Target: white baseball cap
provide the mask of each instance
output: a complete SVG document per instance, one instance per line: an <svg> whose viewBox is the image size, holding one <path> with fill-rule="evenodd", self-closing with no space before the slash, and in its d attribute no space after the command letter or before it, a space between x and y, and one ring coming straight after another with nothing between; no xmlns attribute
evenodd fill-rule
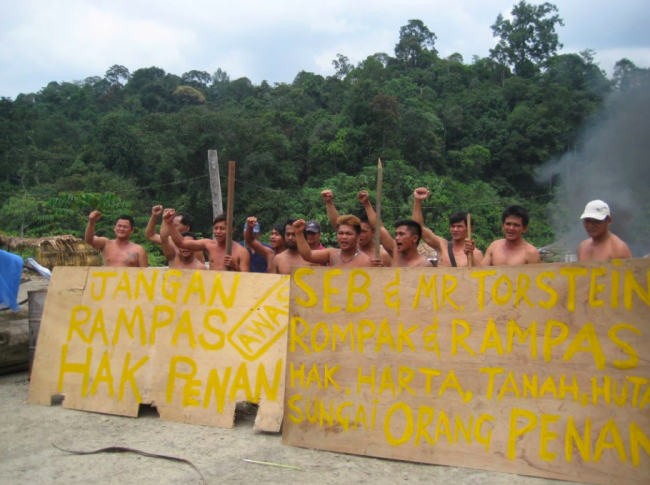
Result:
<svg viewBox="0 0 650 485"><path fill-rule="evenodd" d="M610 210L608 204L601 200L595 200L588 203L585 208L583 215L582 213L581 219L590 218L602 221L603 220L610 216Z"/></svg>

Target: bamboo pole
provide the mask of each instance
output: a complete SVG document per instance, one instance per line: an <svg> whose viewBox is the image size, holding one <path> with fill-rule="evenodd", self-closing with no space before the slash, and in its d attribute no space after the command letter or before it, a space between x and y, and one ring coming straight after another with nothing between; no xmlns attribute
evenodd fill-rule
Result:
<svg viewBox="0 0 650 485"><path fill-rule="evenodd" d="M377 171L376 202L376 216L375 239L375 259L380 259L380 233L382 225L381 212L382 182L383 184L383 172L382 168L381 159L378 159Z"/></svg>
<svg viewBox="0 0 650 485"><path fill-rule="evenodd" d="M236 161L229 161L228 180L227 207L227 221L226 244L226 255L231 256L232 254L232 238L233 216L234 203L235 181L235 169Z"/></svg>
<svg viewBox="0 0 650 485"><path fill-rule="evenodd" d="M471 220L471 216L468 212L467 217L467 219L466 219L468 239L471 241L472 239L472 229ZM467 256L468 263L468 267L472 267L473 265L473 253L468 253Z"/></svg>

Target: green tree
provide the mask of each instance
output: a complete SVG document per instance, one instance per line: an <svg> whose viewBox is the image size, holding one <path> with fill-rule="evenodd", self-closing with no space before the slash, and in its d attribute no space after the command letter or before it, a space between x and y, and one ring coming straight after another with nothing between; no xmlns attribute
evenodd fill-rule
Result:
<svg viewBox="0 0 650 485"><path fill-rule="evenodd" d="M557 25L564 26L563 20L557 15L558 10L556 6L547 2L539 5L530 4L522 0L511 10L512 20L504 18L500 13L492 27L494 37L499 37L499 41L494 49L490 50L491 56L497 60L513 67L516 74L520 76L530 77L539 71L539 65L547 60L563 47L555 30Z"/></svg>
<svg viewBox="0 0 650 485"><path fill-rule="evenodd" d="M407 67L426 67L437 54L435 47L436 35L427 28L421 20L409 20L408 25L400 27L399 41L395 47L395 56Z"/></svg>

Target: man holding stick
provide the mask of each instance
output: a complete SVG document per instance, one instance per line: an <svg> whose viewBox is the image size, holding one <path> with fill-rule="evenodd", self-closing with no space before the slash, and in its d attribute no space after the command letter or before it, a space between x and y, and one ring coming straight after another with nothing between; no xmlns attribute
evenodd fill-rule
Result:
<svg viewBox="0 0 650 485"><path fill-rule="evenodd" d="M176 246L181 249L186 249L194 251L207 251L209 258L210 270L219 270L223 271L228 270L245 272L249 272L250 257L247 250L242 246L236 242L232 242L232 255L228 255L226 250L227 242L227 233L229 229L232 235L233 227L227 228L227 217L223 214L216 217L213 224L213 234L215 239L208 239L194 240L184 239L173 224L175 213L175 209L166 209L163 215L163 225L160 232L167 231Z"/></svg>
<svg viewBox="0 0 650 485"><path fill-rule="evenodd" d="M373 260L375 257L375 231L369 222L367 216L360 217L361 227L361 231L358 239L358 243L361 250ZM321 196L326 205L327 214L331 224L335 228L339 214L333 202L334 193L330 190L325 190L321 192ZM383 247L380 247L380 257L384 266L391 266L392 262L391 257Z"/></svg>
<svg viewBox="0 0 650 485"><path fill-rule="evenodd" d="M412 219L422 224L422 238L427 244L437 250L439 261L438 266L445 267L467 267L469 263L467 255L471 252L473 260L473 265L479 265L483 257L483 253L475 247L474 242L468 237L470 228L467 224L468 216L467 212L456 212L450 216L449 221L450 225L449 227L452 238L450 242L437 235L431 230L424 225L424 220L422 212L422 201L427 199L430 194L429 190L423 187L415 188L414 195L414 202L412 215Z"/></svg>
<svg viewBox="0 0 650 485"><path fill-rule="evenodd" d="M114 231L116 238L113 240L103 237L95 237L95 226L102 214L98 211L94 211L90 213L88 222L85 233L85 240L87 244L100 251L104 262L104 266L115 267L139 267L144 268L148 267L148 260L146 252L143 247L130 241L130 239L134 231L134 221L132 217L127 215L119 216L115 224Z"/></svg>
<svg viewBox="0 0 650 485"><path fill-rule="evenodd" d="M433 266L429 260L418 252L417 248L422 235L422 226L418 222L406 219L395 222L395 239L393 239L388 231L383 225L379 228L381 244L392 256L390 267L426 267L430 268ZM369 222L371 226L376 228L378 223L376 214L369 200L369 196L367 191L360 191L357 196L359 201L364 205ZM381 258L373 258L373 266L379 267L386 266Z"/></svg>
<svg viewBox="0 0 650 485"><path fill-rule="evenodd" d="M298 250L302 258L307 262L322 265L327 264L334 267L367 267L372 266L372 260L366 254L362 252L358 246L358 239L360 232L360 221L358 217L351 215L345 215L339 217L337 221L337 241L340 249L328 248L320 250L312 250L305 238L304 232L306 227L305 221L301 219L294 222L293 226L295 230Z"/></svg>
<svg viewBox="0 0 650 485"><path fill-rule="evenodd" d="M539 264L541 260L538 250L532 245L525 241L523 237L528 228L529 222L529 215L526 209L518 205L514 205L506 208L502 215L502 227L505 237L490 244L480 265L485 266L515 265L528 264Z"/></svg>

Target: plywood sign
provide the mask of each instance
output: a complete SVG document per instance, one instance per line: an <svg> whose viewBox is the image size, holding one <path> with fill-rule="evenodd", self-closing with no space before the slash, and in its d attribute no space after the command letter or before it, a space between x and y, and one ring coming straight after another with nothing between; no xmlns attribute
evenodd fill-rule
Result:
<svg viewBox="0 0 650 485"><path fill-rule="evenodd" d="M64 394L63 407L137 417L139 403L150 403L156 406L162 419L223 427L233 427L236 401L260 402L256 427L268 431L279 431L281 425L289 293L289 276L229 272L165 270L161 269L85 268L56 267L44 308L28 402L49 405L53 394Z"/></svg>
<svg viewBox="0 0 650 485"><path fill-rule="evenodd" d="M356 269L300 268L292 274L283 440L285 444L434 464L451 465L600 484L649 484L650 480L650 260L631 260L622 262L565 265L561 264L493 268L423 269Z"/></svg>

